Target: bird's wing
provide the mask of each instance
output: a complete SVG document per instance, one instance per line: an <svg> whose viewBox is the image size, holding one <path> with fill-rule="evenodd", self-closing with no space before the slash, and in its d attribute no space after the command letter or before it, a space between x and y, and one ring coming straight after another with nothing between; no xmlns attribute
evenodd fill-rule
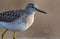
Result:
<svg viewBox="0 0 60 39"><path fill-rule="evenodd" d="M10 22L17 19L17 18L21 17L21 15L24 14L22 13L22 10L11 10L11 11L2 12L2 13L0 13L0 21ZM21 14L22 13L22 14Z"/></svg>

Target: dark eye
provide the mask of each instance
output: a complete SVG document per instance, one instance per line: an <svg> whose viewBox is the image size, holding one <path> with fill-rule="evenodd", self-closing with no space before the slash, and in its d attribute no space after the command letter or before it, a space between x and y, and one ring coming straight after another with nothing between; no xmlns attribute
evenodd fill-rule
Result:
<svg viewBox="0 0 60 39"><path fill-rule="evenodd" d="M34 6L31 7L34 8Z"/></svg>

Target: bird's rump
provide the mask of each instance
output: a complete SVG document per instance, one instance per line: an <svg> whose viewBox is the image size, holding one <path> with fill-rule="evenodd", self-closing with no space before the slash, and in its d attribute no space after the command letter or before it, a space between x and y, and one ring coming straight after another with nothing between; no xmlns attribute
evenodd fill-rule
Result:
<svg viewBox="0 0 60 39"><path fill-rule="evenodd" d="M0 13L0 21L10 22L17 19L18 18L23 14L22 11L23 10L10 10L12 11L8 11ZM21 15L21 13L22 13L22 14Z"/></svg>

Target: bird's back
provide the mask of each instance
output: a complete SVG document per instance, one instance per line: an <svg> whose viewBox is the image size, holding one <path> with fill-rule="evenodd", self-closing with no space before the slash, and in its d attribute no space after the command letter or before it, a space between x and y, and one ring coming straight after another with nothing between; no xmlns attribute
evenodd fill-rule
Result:
<svg viewBox="0 0 60 39"><path fill-rule="evenodd" d="M12 11L8 11L0 13L0 21L10 22L15 20L19 18L19 16L20 18L22 14L23 16L23 10L10 10Z"/></svg>

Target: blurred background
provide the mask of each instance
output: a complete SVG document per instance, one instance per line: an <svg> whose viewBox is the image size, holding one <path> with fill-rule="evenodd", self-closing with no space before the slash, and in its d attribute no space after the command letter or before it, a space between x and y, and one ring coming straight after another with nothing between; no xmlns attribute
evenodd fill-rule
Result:
<svg viewBox="0 0 60 39"><path fill-rule="evenodd" d="M24 9L27 3L31 3L29 2L36 3L38 5L39 9L46 11L48 14L44 14L37 12L35 15L35 20L33 24L28 30L21 32L16 32L16 39L60 39L60 0L0 0L0 12L7 11L7 10L11 10ZM9 31L6 33L4 38L7 39L12 39L13 33L12 31ZM1 34L6 30L4 29L0 29L0 39L1 39Z"/></svg>

